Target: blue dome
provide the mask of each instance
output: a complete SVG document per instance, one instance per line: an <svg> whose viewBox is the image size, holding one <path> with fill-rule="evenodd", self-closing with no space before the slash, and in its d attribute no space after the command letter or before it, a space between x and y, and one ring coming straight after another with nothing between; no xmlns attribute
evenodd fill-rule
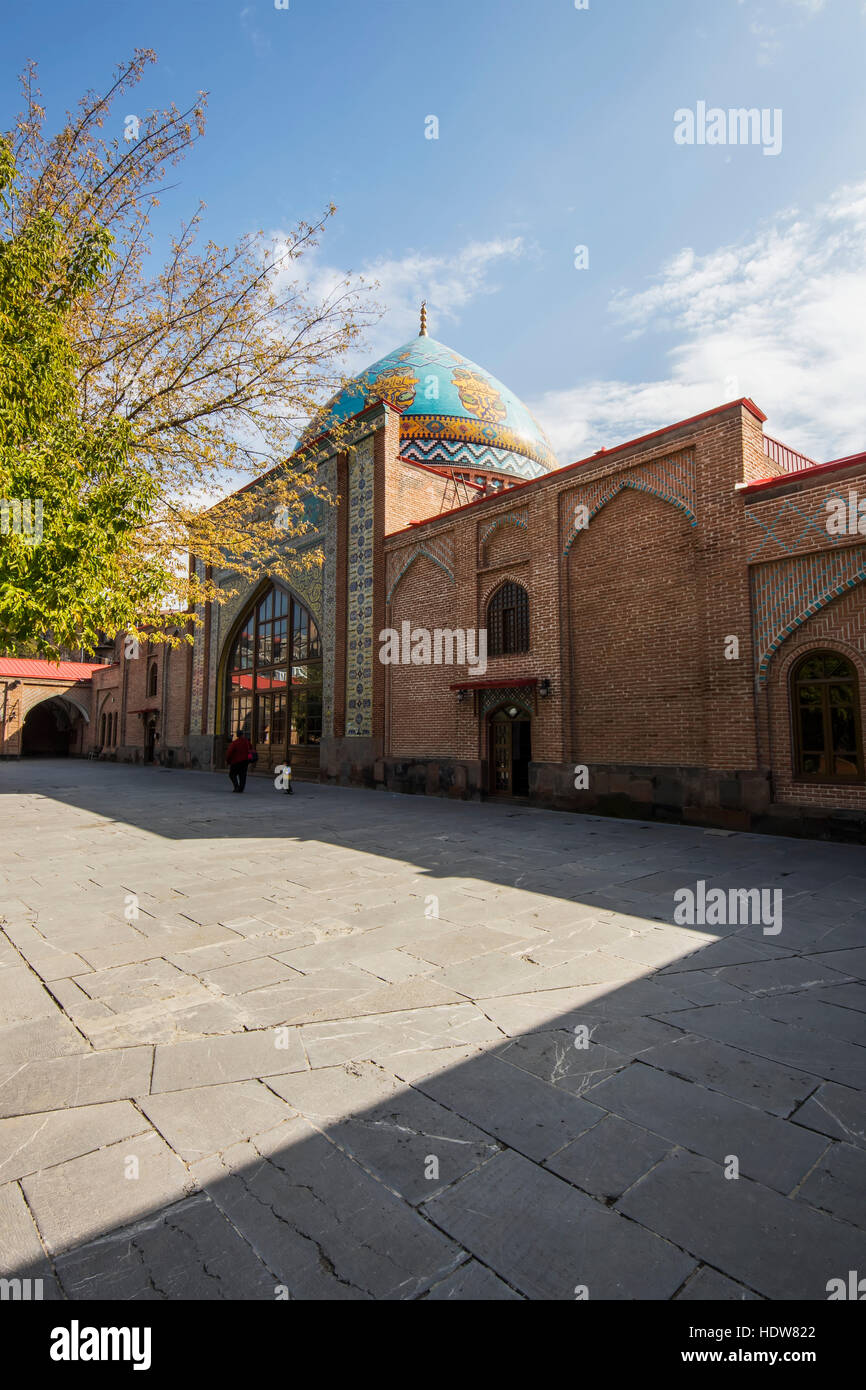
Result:
<svg viewBox="0 0 866 1390"><path fill-rule="evenodd" d="M422 463L493 470L528 478L538 477L559 466L549 441L528 408L497 379L465 357L425 334L388 354L351 382L333 402L328 416L335 424L357 414L371 401L384 400L400 411L401 454Z"/></svg>

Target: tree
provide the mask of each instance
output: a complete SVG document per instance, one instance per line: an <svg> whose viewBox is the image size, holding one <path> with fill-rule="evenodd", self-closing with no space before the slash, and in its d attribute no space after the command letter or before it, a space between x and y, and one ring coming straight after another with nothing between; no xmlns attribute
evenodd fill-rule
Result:
<svg viewBox="0 0 866 1390"><path fill-rule="evenodd" d="M324 419L325 402L344 384L340 364L372 314L361 281L348 277L318 298L297 277L298 263L316 244L335 208L331 204L315 222L302 221L278 243L250 231L231 249L200 240L204 208L200 204L172 240L165 264L150 271L151 221L168 167L178 164L204 132L204 94L187 110L153 111L131 123L111 114L120 98L128 111L130 93L156 55L142 50L118 70L107 94L87 94L56 136L47 139L32 66L24 73L25 107L8 139L19 174L0 226L9 245L50 221L59 248L99 247L98 270L64 302L64 325L73 349L78 420L95 438L122 441L133 492L145 475L151 506L135 519L136 548L122 577L136 597L152 595L139 617L159 624L159 609L168 601L182 610L229 594L202 575L226 565L248 580L267 570L285 575L320 558L301 542L311 529L302 509L309 494L323 495L311 458L295 446L305 424ZM111 625L84 611L101 584L110 590L121 573L94 561L94 581L71 614L72 624ZM126 522L107 497L104 516L123 529ZM196 573L185 565L190 547L203 565ZM112 119L118 133L110 140L100 134Z"/></svg>
<svg viewBox="0 0 866 1390"><path fill-rule="evenodd" d="M100 628L122 628L159 599L160 567L138 555L136 531L145 521L156 494L147 471L129 465L132 427L120 418L88 423L80 417L76 384L77 358L66 327L76 300L96 286L110 260L110 236L94 223L73 244L66 240L56 220L40 210L11 238L0 243L0 530L0 649L21 650L29 643L48 651L64 646L96 646ZM0 139L0 207L7 212L14 198L15 168L9 145Z"/></svg>

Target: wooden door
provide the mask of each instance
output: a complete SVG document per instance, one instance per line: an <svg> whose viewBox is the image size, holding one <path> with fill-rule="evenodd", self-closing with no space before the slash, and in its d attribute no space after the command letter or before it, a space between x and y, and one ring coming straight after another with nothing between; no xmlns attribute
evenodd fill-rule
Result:
<svg viewBox="0 0 866 1390"><path fill-rule="evenodd" d="M499 713L491 719L490 741L491 793L498 795L510 795L512 791L512 723L504 713Z"/></svg>

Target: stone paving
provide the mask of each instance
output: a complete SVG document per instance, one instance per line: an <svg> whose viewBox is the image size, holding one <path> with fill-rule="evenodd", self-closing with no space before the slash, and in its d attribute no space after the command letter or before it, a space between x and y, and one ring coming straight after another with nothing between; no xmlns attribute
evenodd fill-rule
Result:
<svg viewBox="0 0 866 1390"><path fill-rule="evenodd" d="M866 1272L866 863L862 848L307 785L288 797L256 778L240 800L224 776L78 762L0 763L0 1263L4 1277L42 1279L45 1297L84 1299L826 1299L828 1280ZM782 890L782 931L751 921L689 926L676 923L674 893L701 880L711 887Z"/></svg>

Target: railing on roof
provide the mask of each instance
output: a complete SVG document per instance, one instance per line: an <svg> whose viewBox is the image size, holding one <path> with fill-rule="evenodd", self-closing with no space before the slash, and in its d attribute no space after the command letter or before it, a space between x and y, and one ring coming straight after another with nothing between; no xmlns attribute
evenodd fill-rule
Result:
<svg viewBox="0 0 866 1390"><path fill-rule="evenodd" d="M785 472L791 473L801 471L816 466L816 461L790 448L772 437L764 434L764 452Z"/></svg>

